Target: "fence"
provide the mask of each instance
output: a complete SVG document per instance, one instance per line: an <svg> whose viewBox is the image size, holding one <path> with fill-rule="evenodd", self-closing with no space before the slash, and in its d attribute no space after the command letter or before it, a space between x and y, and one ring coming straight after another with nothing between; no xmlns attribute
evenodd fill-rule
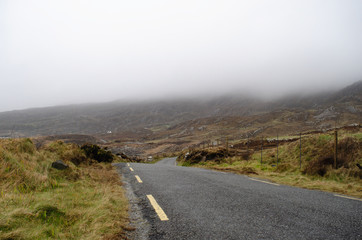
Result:
<svg viewBox="0 0 362 240"><path fill-rule="evenodd" d="M263 151L270 149L276 149L276 168L280 163L279 154L279 150L280 146L288 143L295 142L299 142L299 168L302 169L303 145L303 140L307 138L316 134L325 134L333 136L334 140L333 155L334 156L333 163L333 168L337 168L338 158L338 133L339 129L360 129L360 125L356 126L349 126L337 128L333 130L323 131L313 131L301 133L296 134L295 137L289 138L280 138L279 134L274 138L264 138L263 136L254 138L246 137L248 138L240 139L238 141L234 139L230 141L229 137L222 137L217 139L209 140L205 140L198 145L194 145L188 150L199 149L225 148L227 155L234 156L244 156L250 153L256 153L260 151L260 166L264 165L263 164ZM230 142L234 142L234 144L230 144Z"/></svg>

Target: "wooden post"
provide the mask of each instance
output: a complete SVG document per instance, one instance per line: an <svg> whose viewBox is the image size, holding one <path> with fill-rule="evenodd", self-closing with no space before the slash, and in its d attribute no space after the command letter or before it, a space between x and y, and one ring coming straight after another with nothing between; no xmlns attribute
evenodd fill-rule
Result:
<svg viewBox="0 0 362 240"><path fill-rule="evenodd" d="M247 137L247 153L249 153L249 134Z"/></svg>
<svg viewBox="0 0 362 240"><path fill-rule="evenodd" d="M338 141L338 133L336 129L335 132L335 144L334 159L334 168L337 169L337 157L338 151L337 153Z"/></svg>
<svg viewBox="0 0 362 240"><path fill-rule="evenodd" d="M262 168L262 164L263 150L263 137L261 137L261 161L260 162Z"/></svg>
<svg viewBox="0 0 362 240"><path fill-rule="evenodd" d="M301 135L302 135L300 132L300 160L299 158L300 162L300 170L301 168L301 162L302 164L301 159L301 146L302 148L301 141Z"/></svg>
<svg viewBox="0 0 362 240"><path fill-rule="evenodd" d="M228 141L228 137L226 137L226 152L228 156L229 150L228 148L229 148L228 144L229 145Z"/></svg>
<svg viewBox="0 0 362 240"><path fill-rule="evenodd" d="M278 168L278 150L279 144L278 137L278 133L277 136L277 163L276 164Z"/></svg>

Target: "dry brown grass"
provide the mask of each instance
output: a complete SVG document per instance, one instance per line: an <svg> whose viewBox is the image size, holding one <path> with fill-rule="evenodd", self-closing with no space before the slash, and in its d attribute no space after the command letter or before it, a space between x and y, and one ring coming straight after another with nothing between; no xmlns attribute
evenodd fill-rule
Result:
<svg viewBox="0 0 362 240"><path fill-rule="evenodd" d="M71 162L76 158L84 156L77 146L60 142L51 143L41 149L36 149L30 139L18 139L14 140L0 140L0 213L0 239L126 239L125 231L130 229L127 216L128 204L118 175L111 165L94 163L94 161L85 161L78 167ZM61 158L71 167L67 170L59 171L50 167L51 163Z"/></svg>

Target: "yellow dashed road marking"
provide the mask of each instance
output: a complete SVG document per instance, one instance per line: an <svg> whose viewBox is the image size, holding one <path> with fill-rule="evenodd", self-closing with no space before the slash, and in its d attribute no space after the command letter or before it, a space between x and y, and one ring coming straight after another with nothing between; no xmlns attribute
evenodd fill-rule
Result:
<svg viewBox="0 0 362 240"><path fill-rule="evenodd" d="M265 181L252 178L248 178L251 180L265 183L277 186L281 186L278 184Z"/></svg>
<svg viewBox="0 0 362 240"><path fill-rule="evenodd" d="M336 194L334 194L334 196L343 198L355 200L362 201L362 199L360 199L352 197L345 196Z"/></svg>
<svg viewBox="0 0 362 240"><path fill-rule="evenodd" d="M143 183L143 182L138 175L135 175L135 177L139 183Z"/></svg>
<svg viewBox="0 0 362 240"><path fill-rule="evenodd" d="M134 170L132 167L128 168L131 169L129 170L133 172Z"/></svg>
<svg viewBox="0 0 362 240"><path fill-rule="evenodd" d="M127 166L130 166L129 162L128 164L127 162Z"/></svg>
<svg viewBox="0 0 362 240"><path fill-rule="evenodd" d="M158 204L152 195L147 195L147 197L149 200L151 204L155 210L161 221L167 221L169 220L167 216L160 206Z"/></svg>

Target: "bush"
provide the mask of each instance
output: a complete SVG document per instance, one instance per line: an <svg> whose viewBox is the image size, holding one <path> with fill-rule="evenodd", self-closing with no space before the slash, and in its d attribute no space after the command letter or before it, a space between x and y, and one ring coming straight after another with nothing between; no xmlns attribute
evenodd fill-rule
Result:
<svg viewBox="0 0 362 240"><path fill-rule="evenodd" d="M107 162L109 163L113 161L113 154L109 151L105 150L101 148L97 145L91 144L85 144L81 146L82 151L83 150L87 157L95 160L98 162Z"/></svg>
<svg viewBox="0 0 362 240"><path fill-rule="evenodd" d="M198 150L192 150L189 154L184 160L190 164L194 164L206 161L213 161L218 163L222 162L222 160L228 156L226 149L222 148L220 149L216 149L202 150L204 149Z"/></svg>

